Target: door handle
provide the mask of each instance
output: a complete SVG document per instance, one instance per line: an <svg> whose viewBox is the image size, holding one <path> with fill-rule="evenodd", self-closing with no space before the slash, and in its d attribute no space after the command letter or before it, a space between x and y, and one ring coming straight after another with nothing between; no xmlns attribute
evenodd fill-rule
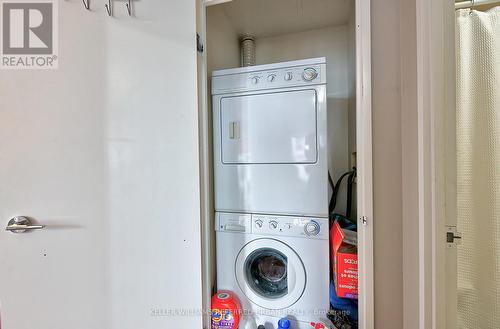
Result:
<svg viewBox="0 0 500 329"><path fill-rule="evenodd" d="M7 223L6 231L9 231L13 233L22 233L33 230L43 229L46 226L42 225L32 224L32 222L30 218L25 216L17 216L9 220L8 225Z"/></svg>

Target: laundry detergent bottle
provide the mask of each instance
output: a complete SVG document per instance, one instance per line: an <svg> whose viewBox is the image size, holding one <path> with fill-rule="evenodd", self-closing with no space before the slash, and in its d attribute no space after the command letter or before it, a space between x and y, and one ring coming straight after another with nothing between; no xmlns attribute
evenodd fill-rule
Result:
<svg viewBox="0 0 500 329"><path fill-rule="evenodd" d="M287 318L283 318L279 320L278 325L278 329L290 329L291 327L290 319L289 321Z"/></svg>
<svg viewBox="0 0 500 329"><path fill-rule="evenodd" d="M211 329L237 329L239 325L241 312L241 306L240 302L238 298L233 292L229 291L221 291L212 297L211 304L211 312L212 318L211 325Z"/></svg>

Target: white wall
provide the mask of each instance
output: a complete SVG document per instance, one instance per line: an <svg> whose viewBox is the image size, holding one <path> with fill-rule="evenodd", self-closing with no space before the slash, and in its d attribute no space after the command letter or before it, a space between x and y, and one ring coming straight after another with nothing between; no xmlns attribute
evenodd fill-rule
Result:
<svg viewBox="0 0 500 329"><path fill-rule="evenodd" d="M350 38L352 34L347 25L330 27L302 32L257 39L256 46L256 58L257 64L263 64L316 57L327 57L327 87L328 121L329 166L334 182L343 173L349 170L349 151L348 147L349 133L349 110L354 90L352 83L353 72L350 72L351 62L349 55ZM342 213L345 211L345 190L340 190L337 210ZM355 112L355 106L351 106L351 110Z"/></svg>

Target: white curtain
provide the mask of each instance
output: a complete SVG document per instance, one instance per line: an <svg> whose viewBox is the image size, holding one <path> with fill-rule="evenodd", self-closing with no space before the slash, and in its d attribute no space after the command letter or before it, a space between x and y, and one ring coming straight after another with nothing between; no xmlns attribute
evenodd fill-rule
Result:
<svg viewBox="0 0 500 329"><path fill-rule="evenodd" d="M457 45L457 129L458 219L457 230L463 234L463 244L458 247L458 328L482 329L487 328L496 329L500 328L500 6L485 12L467 9L457 11L456 17Z"/></svg>

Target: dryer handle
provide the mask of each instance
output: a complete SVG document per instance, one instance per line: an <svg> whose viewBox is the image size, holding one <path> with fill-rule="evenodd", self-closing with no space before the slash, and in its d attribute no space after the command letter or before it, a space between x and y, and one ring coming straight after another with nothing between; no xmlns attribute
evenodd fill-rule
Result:
<svg viewBox="0 0 500 329"><path fill-rule="evenodd" d="M232 139L240 139L240 122L238 121L234 121L229 123L229 138Z"/></svg>

